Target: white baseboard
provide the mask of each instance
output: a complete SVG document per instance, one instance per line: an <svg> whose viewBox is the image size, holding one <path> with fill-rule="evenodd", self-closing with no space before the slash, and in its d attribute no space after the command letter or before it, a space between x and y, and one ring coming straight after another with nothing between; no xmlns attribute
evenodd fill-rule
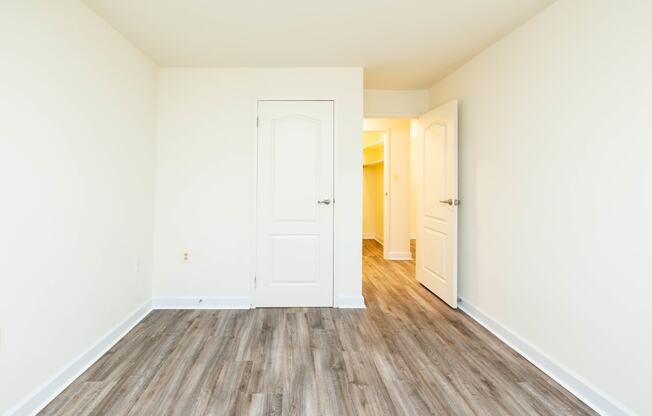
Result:
<svg viewBox="0 0 652 416"><path fill-rule="evenodd" d="M604 416L634 416L633 411L610 397L605 393L560 364L516 334L511 330L465 300L460 298L459 308L510 347L594 410Z"/></svg>
<svg viewBox="0 0 652 416"><path fill-rule="evenodd" d="M409 239L412 240L416 240L416 233L409 233Z"/></svg>
<svg viewBox="0 0 652 416"><path fill-rule="evenodd" d="M6 416L31 416L36 414L40 411L100 358L143 319L151 310L151 301L148 301L135 311L125 320L111 330L89 349L67 365L57 374L39 388L32 394L5 413Z"/></svg>
<svg viewBox="0 0 652 416"><path fill-rule="evenodd" d="M153 309L249 309L252 307L250 297L153 297L152 304Z"/></svg>
<svg viewBox="0 0 652 416"><path fill-rule="evenodd" d="M363 296L338 296L336 299L336 303L335 307L349 309L366 309L364 298Z"/></svg>
<svg viewBox="0 0 652 416"><path fill-rule="evenodd" d="M388 253L387 258L389 260L412 260L412 256L411 252L392 252Z"/></svg>
<svg viewBox="0 0 652 416"><path fill-rule="evenodd" d="M363 233L363 240L374 240L380 244L382 245L384 244L382 239L375 233Z"/></svg>

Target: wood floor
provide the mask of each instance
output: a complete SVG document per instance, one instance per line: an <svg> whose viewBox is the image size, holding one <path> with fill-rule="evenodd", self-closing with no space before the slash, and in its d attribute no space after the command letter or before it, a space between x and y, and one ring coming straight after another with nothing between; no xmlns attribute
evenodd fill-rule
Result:
<svg viewBox="0 0 652 416"><path fill-rule="evenodd" d="M591 415L595 413L461 312L450 309L414 280L414 262L389 262L382 259L382 247L374 241L364 241L364 293L368 308L364 310L316 309L273 309L206 311L153 311L141 323L40 413L45 415L394 415Z"/></svg>

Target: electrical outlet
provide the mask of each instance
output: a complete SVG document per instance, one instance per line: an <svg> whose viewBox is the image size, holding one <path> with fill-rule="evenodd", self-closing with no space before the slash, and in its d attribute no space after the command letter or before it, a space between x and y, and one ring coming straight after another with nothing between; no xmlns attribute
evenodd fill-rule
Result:
<svg viewBox="0 0 652 416"><path fill-rule="evenodd" d="M187 252L183 252L182 257L184 263L188 263L190 260L190 253L186 251Z"/></svg>

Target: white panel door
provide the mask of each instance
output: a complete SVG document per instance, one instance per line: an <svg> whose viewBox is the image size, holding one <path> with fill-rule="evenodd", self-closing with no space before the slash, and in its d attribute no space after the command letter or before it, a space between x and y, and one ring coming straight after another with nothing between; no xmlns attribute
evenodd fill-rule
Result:
<svg viewBox="0 0 652 416"><path fill-rule="evenodd" d="M458 187L458 143L457 128L458 106L455 100L425 114L419 118L419 150L417 169L417 280L453 308L457 308L457 235Z"/></svg>
<svg viewBox="0 0 652 416"><path fill-rule="evenodd" d="M257 193L257 252L255 294L254 304L259 307L314 307L333 306L333 168L334 156L333 101L258 101L258 170Z"/></svg>

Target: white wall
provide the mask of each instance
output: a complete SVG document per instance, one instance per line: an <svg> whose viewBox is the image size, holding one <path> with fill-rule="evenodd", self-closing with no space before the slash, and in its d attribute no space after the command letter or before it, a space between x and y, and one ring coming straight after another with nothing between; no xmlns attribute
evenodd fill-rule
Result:
<svg viewBox="0 0 652 416"><path fill-rule="evenodd" d="M384 230L384 242L388 250L387 254L390 259L410 258L409 235L409 202L410 168L410 119L387 119L365 118L364 123L364 131L385 130L390 131L389 146L389 160L385 160L384 169L390 169L389 202L385 204L384 209L389 211L389 230Z"/></svg>
<svg viewBox="0 0 652 416"><path fill-rule="evenodd" d="M403 118L408 117L414 117L420 115L428 110L429 98L428 90L378 90L368 89L364 91L364 117L399 117Z"/></svg>
<svg viewBox="0 0 652 416"><path fill-rule="evenodd" d="M335 199L335 298L361 296L362 126L362 70L358 68L223 68L165 68L160 70L158 114L156 215L155 236L154 297L222 297L248 298L253 280L253 246L255 194L255 124L257 99L335 99L336 158ZM182 253L187 249L192 257L189 263L182 262Z"/></svg>
<svg viewBox="0 0 652 416"><path fill-rule="evenodd" d="M463 298L610 397L641 415L652 414L649 376L652 372L652 326L650 254L652 227L652 80L652 2L645 0L560 0L431 89L432 107L454 98L460 99L460 191L460 293Z"/></svg>
<svg viewBox="0 0 652 416"><path fill-rule="evenodd" d="M41 1L0 1L0 187L1 191L0 219L0 414L30 395L146 302L151 296L151 260L153 201L156 67L78 0Z"/></svg>

